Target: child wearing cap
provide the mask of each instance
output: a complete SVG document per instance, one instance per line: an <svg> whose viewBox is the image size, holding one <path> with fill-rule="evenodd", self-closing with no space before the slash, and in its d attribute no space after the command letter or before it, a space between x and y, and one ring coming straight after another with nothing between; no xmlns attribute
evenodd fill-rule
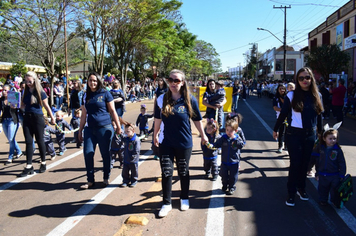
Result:
<svg viewBox="0 0 356 236"><path fill-rule="evenodd" d="M145 135L144 141L145 140L147 140L149 126L148 123L148 119L153 117L153 114L147 114L146 111L146 105L144 104L142 104L140 109L141 113L139 115L136 121L136 126L138 126L140 131L140 137L144 135Z"/></svg>

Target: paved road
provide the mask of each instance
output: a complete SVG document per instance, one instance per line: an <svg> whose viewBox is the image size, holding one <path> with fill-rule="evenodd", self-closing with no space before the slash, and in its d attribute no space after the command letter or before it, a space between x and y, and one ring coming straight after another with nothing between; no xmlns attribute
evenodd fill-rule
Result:
<svg viewBox="0 0 356 236"><path fill-rule="evenodd" d="M160 175L159 163L153 159L150 149L150 140L143 142L139 170L139 184L134 188L119 188L121 170L116 167L112 172L109 186L105 188L99 183L102 181L101 158L97 151L95 158L97 188L83 191L77 190L86 180L82 150L75 148L74 144L67 144L68 150L63 157L58 157L53 161L47 161L48 171L42 174L36 174L27 178L15 178L25 165L24 157L9 166L0 166L0 202L2 209L0 213L0 235L166 235L317 235L354 235L356 231L355 215L356 215L355 199L351 199L343 210L337 210L331 207L320 207L317 203L318 196L313 178L307 184L307 190L311 199L305 203L297 199L295 208L285 207L287 174L289 161L287 153L276 154L277 143L272 139L271 130L275 121L275 116L270 99L252 96L246 101L239 101L239 111L244 117L242 125L248 143L243 150L240 173L235 194L227 197L220 191L221 185L220 180L213 182L203 178L202 157L198 136L194 135L194 145L190 167L191 183L190 199L191 209L185 212L179 211L179 181L174 177L173 194L173 209L165 219L156 218L161 204L161 186L157 179ZM345 124L340 130L340 142L345 153L349 173L356 177L356 163L354 159L356 150L356 121L346 118ZM123 222L130 216L145 216L149 221L146 226L127 225ZM134 122L139 112L140 102L127 105L128 111L125 115L125 119ZM0 134L0 161L5 162L7 155L8 145L3 134ZM18 135L20 146L24 151L24 140L21 128ZM152 112L152 101L144 101L148 108L148 112ZM38 169L40 164L35 163L34 167Z"/></svg>

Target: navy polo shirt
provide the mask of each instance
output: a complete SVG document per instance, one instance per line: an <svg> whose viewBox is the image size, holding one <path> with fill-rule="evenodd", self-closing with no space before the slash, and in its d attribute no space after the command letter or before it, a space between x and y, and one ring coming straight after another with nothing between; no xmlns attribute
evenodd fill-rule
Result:
<svg viewBox="0 0 356 236"><path fill-rule="evenodd" d="M42 107L39 102L35 104L31 104L31 98L32 94L29 90L28 93L23 98L23 102L25 105L25 112L31 112L36 114L43 115ZM40 92L42 101L46 99L47 97L46 93L43 91Z"/></svg>
<svg viewBox="0 0 356 236"><path fill-rule="evenodd" d="M173 110L174 115L165 116L161 113L161 109L163 104L163 100L164 94L162 94L157 100L154 117L158 119L162 119L160 130L159 143L171 147L187 149L193 147L191 128L190 118L188 112L187 107L182 97L177 100L174 105ZM191 95L190 97L191 101L191 105L195 115L192 119L194 121L198 121L202 120L197 100Z"/></svg>
<svg viewBox="0 0 356 236"><path fill-rule="evenodd" d="M88 127L101 127L106 125L111 124L111 117L109 112L108 111L107 107L107 103L113 101L113 98L110 92L105 89L101 89L99 90L91 93L88 101L86 104L86 100L87 92L83 97L83 101L85 105L85 107L87 111L87 121Z"/></svg>

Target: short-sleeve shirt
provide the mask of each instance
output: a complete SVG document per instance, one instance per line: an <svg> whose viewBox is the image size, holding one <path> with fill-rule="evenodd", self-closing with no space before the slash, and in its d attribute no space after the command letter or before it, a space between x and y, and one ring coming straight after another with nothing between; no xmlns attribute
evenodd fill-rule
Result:
<svg viewBox="0 0 356 236"><path fill-rule="evenodd" d="M41 107L39 100L37 103L33 104L31 104L31 98L32 94L29 90L28 93L23 98L23 102L25 105L25 112L31 112L36 114L43 115L42 106ZM46 99L47 97L46 93L43 91L40 92L41 96L41 99L42 101Z"/></svg>
<svg viewBox="0 0 356 236"><path fill-rule="evenodd" d="M193 147L191 128L190 117L185 103L183 98L179 98L175 103L173 109L173 114L167 117L161 113L161 109L163 104L164 93L158 97L155 109L155 113L154 117L162 120L161 126L160 128L159 143L171 147L187 149ZM199 109L198 103L195 97L191 96L191 105L195 116L191 117L193 121L198 121L202 120L202 118Z"/></svg>
<svg viewBox="0 0 356 236"><path fill-rule="evenodd" d="M91 93L88 101L86 104L86 100L87 92L83 97L83 104L85 104L85 107L87 111L87 125L90 127L100 127L105 126L109 124L111 124L111 117L109 112L108 111L107 107L107 103L113 101L113 98L109 91L105 89L101 89L99 90Z"/></svg>

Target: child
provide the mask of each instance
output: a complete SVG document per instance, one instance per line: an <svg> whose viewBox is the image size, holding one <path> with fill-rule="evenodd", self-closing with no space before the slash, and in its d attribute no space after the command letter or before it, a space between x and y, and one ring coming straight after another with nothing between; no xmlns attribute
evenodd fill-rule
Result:
<svg viewBox="0 0 356 236"><path fill-rule="evenodd" d="M235 185L237 181L238 177L238 171L240 159L240 152L245 143L241 137L236 133L239 127L239 123L234 119L229 119L226 123L226 133L215 142L214 145L217 148L222 148L222 156L221 154L222 161L220 169L220 175L222 178L222 185L223 185L222 189L225 193L228 190L227 194L232 195L236 189Z"/></svg>
<svg viewBox="0 0 356 236"><path fill-rule="evenodd" d="M124 150L123 141L123 136L120 134L114 134L113 138L112 139L110 154L111 156L111 170L116 160L116 155L118 155L120 164L118 169L122 169L123 167L123 154ZM116 126L114 122L113 123L114 130L116 130Z"/></svg>
<svg viewBox="0 0 356 236"><path fill-rule="evenodd" d="M148 123L148 118L152 118L153 116L153 114L149 115L150 114L146 114L146 105L144 104L142 104L140 109L141 113L138 117L136 121L136 126L138 126L140 131L140 136L146 135L144 136L146 137L142 140L147 140L149 126Z"/></svg>
<svg viewBox="0 0 356 236"><path fill-rule="evenodd" d="M211 180L215 181L216 180L219 173L217 160L218 150L214 150L210 149L205 145L201 144L201 146L203 153L204 164L205 178L209 178L210 173L212 173L213 179ZM212 119L210 119L207 123L205 130L205 132L208 138L209 143L213 144L216 140L220 138L219 132L218 125L216 121Z"/></svg>
<svg viewBox="0 0 356 236"><path fill-rule="evenodd" d="M122 187L126 187L131 181L130 187L135 187L137 183L138 177L138 164L140 152L141 143L139 139L136 135L133 127L132 124L126 124L125 127L125 133L127 137L125 138L124 139L124 163L122 173L123 182L121 186ZM131 176L130 174L131 171Z"/></svg>
<svg viewBox="0 0 356 236"><path fill-rule="evenodd" d="M44 139L46 147L46 152L51 155L51 160L54 160L56 157L56 155L52 139L51 134L55 134L59 133L59 131L54 129L51 127L49 125L48 119L44 117L45 124L44 135Z"/></svg>
<svg viewBox="0 0 356 236"><path fill-rule="evenodd" d="M295 84L293 82L289 82L287 85L287 92L294 91L295 89Z"/></svg>
<svg viewBox="0 0 356 236"><path fill-rule="evenodd" d="M56 130L60 130L59 131L56 135L57 142L59 146L59 155L62 156L66 150L65 145L65 134L64 132L66 127L68 130L72 130L71 126L64 120L63 121L63 117L64 113L61 111L57 111L56 114Z"/></svg>
<svg viewBox="0 0 356 236"><path fill-rule="evenodd" d="M242 124L243 116L239 113L230 113L227 115L226 122L231 119L236 121L237 123L238 121L239 126L237 130L237 133L242 140L243 140L244 144L246 144L246 141L243 130L242 129L240 126L241 122ZM240 156L241 158L241 153Z"/></svg>
<svg viewBox="0 0 356 236"><path fill-rule="evenodd" d="M343 178L345 177L346 171L346 164L343 152L338 142L338 132L337 130L340 126L342 122L338 122L333 128L329 128L328 123L324 127L324 132L321 140L319 146L318 144L311 155L316 156L316 178L319 182L318 189L320 205L324 206L328 205L328 198L330 193L330 199L334 204L335 196L335 189Z"/></svg>
<svg viewBox="0 0 356 236"><path fill-rule="evenodd" d="M74 112L74 117L71 118L70 124L73 130L78 129L80 125L81 111L80 109L76 109ZM76 147L78 148L82 146L82 143L79 141L78 136L78 131L75 131L74 134L74 142L76 143Z"/></svg>

